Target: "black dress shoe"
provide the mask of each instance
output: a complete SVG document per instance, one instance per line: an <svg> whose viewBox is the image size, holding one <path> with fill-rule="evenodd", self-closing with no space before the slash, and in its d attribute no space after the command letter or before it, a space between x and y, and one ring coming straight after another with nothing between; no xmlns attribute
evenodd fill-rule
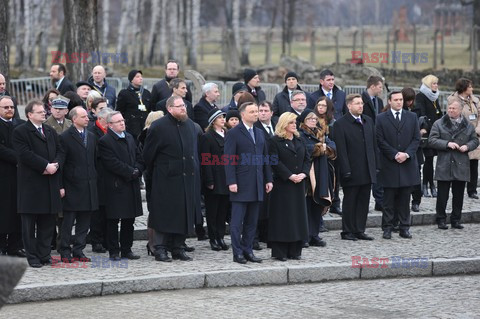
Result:
<svg viewBox="0 0 480 319"><path fill-rule="evenodd" d="M357 237L350 233L346 233L341 235L342 240L347 240L356 241L358 240Z"/></svg>
<svg viewBox="0 0 480 319"><path fill-rule="evenodd" d="M451 226L453 228L458 229L462 229L465 227L458 222L454 223L452 223Z"/></svg>
<svg viewBox="0 0 480 319"><path fill-rule="evenodd" d="M335 214L342 216L343 213L342 212L339 208L331 206L329 210L330 213Z"/></svg>
<svg viewBox="0 0 480 319"><path fill-rule="evenodd" d="M214 240L210 240L210 246L213 251L220 251L222 250L221 246L218 245Z"/></svg>
<svg viewBox="0 0 480 319"><path fill-rule="evenodd" d="M253 254L244 254L245 259L248 261L258 263L262 263L262 259L261 259L257 257L252 253Z"/></svg>
<svg viewBox="0 0 480 319"><path fill-rule="evenodd" d="M73 257L69 254L61 254L60 257L60 261L64 263L72 263L73 261Z"/></svg>
<svg viewBox="0 0 480 319"><path fill-rule="evenodd" d="M260 242L256 241L253 243L252 249L258 251L262 250L262 248L259 243Z"/></svg>
<svg viewBox="0 0 480 319"><path fill-rule="evenodd" d="M415 212L419 212L419 204L412 204L411 209L411 211Z"/></svg>
<svg viewBox="0 0 480 319"><path fill-rule="evenodd" d="M376 211L380 211L383 212L383 206L381 204L377 203L376 203L374 207L375 212Z"/></svg>
<svg viewBox="0 0 480 319"><path fill-rule="evenodd" d="M11 252L8 252L7 255L12 256L14 256L24 258L26 257L26 253L24 249L19 249L19 250Z"/></svg>
<svg viewBox="0 0 480 319"><path fill-rule="evenodd" d="M109 255L109 259L115 261L120 261L121 259L119 255L120 254L114 253L116 254L111 254Z"/></svg>
<svg viewBox="0 0 480 319"><path fill-rule="evenodd" d="M187 261L191 261L194 259L187 255L186 255L185 251L182 250L182 251L174 253L172 253L172 258L175 260Z"/></svg>
<svg viewBox="0 0 480 319"><path fill-rule="evenodd" d="M155 259L156 261L167 262L172 262L172 259L170 258L165 250L161 250L155 254Z"/></svg>
<svg viewBox="0 0 480 319"><path fill-rule="evenodd" d="M309 248L310 247L309 242L303 242L302 247L303 248Z"/></svg>
<svg viewBox="0 0 480 319"><path fill-rule="evenodd" d="M140 256L139 255L135 255L132 251L130 251L126 253L122 253L122 258L127 258L125 259L133 260L140 259Z"/></svg>
<svg viewBox="0 0 480 319"><path fill-rule="evenodd" d="M405 238L412 238L412 236L409 231L410 230L400 230L400 237Z"/></svg>
<svg viewBox="0 0 480 319"><path fill-rule="evenodd" d="M92 247L92 251L96 253L105 253L108 251L101 245L103 244L94 244Z"/></svg>
<svg viewBox="0 0 480 319"><path fill-rule="evenodd" d="M438 224L438 228L444 230L448 229L448 225L447 227L446 223L442 222Z"/></svg>
<svg viewBox="0 0 480 319"><path fill-rule="evenodd" d="M222 249L223 250L227 250L229 249L229 245L227 245L224 240L225 239L219 239L218 238L217 243Z"/></svg>
<svg viewBox="0 0 480 319"><path fill-rule="evenodd" d="M33 263L29 263L30 267L35 268L42 268L44 264L43 264L39 262L31 262Z"/></svg>
<svg viewBox="0 0 480 319"><path fill-rule="evenodd" d="M399 232L400 230L400 229L399 225L395 225L395 227L394 225L392 231L395 232Z"/></svg>
<svg viewBox="0 0 480 319"><path fill-rule="evenodd" d="M374 238L365 234L366 233L356 233L355 236L357 239L364 240L374 240Z"/></svg>
<svg viewBox="0 0 480 319"><path fill-rule="evenodd" d="M392 231L389 229L385 229L383 233L383 238L386 239L391 239L392 237Z"/></svg>
<svg viewBox="0 0 480 319"><path fill-rule="evenodd" d="M468 197L474 199L479 199L479 196L475 193L471 193L473 194L469 194Z"/></svg>
<svg viewBox="0 0 480 319"><path fill-rule="evenodd" d="M41 261L42 264L45 265L52 265L52 258L48 258L46 259Z"/></svg>
<svg viewBox="0 0 480 319"><path fill-rule="evenodd" d="M279 261L285 262L286 260L287 262L287 258L285 257L272 257L275 259Z"/></svg>
<svg viewBox="0 0 480 319"><path fill-rule="evenodd" d="M202 234L204 235L201 235L197 237L198 241L202 241L210 239L209 238L206 234Z"/></svg>
<svg viewBox="0 0 480 319"><path fill-rule="evenodd" d="M326 245L326 242L320 238L312 238L309 243L310 246L323 247L327 246Z"/></svg>
<svg viewBox="0 0 480 319"><path fill-rule="evenodd" d="M302 259L301 256L291 256L293 257L288 257L289 259L296 260L301 260Z"/></svg>
<svg viewBox="0 0 480 319"><path fill-rule="evenodd" d="M244 264L248 263L247 262L247 261L244 257L243 255L234 255L233 257L233 261L237 263Z"/></svg>
<svg viewBox="0 0 480 319"><path fill-rule="evenodd" d="M186 252L191 252L195 251L195 248L190 246L188 246L185 244L180 246L182 247L181 248Z"/></svg>
<svg viewBox="0 0 480 319"><path fill-rule="evenodd" d="M74 261L75 259L80 261L83 262L91 262L91 259L83 254L79 255L74 255L73 257Z"/></svg>

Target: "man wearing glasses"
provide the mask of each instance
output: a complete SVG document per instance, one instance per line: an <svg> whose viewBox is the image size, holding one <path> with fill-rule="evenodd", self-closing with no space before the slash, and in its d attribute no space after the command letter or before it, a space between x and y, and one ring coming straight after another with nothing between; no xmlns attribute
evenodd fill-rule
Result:
<svg viewBox="0 0 480 319"><path fill-rule="evenodd" d="M62 211L61 197L65 194L60 191L61 182L58 167L64 156L63 151L60 145L58 136L54 129L44 123L46 113L42 102L38 100L32 100L26 105L25 112L28 121L14 130L12 144L18 156L17 170L18 174L18 206L17 211L21 214L22 224L22 235L28 262L31 267L38 268L51 263L51 244L54 231L56 215Z"/></svg>
<svg viewBox="0 0 480 319"><path fill-rule="evenodd" d="M306 94L304 91L296 90L292 92L291 97L291 106L290 111L298 116L299 115L304 111L307 105L307 99Z"/></svg>

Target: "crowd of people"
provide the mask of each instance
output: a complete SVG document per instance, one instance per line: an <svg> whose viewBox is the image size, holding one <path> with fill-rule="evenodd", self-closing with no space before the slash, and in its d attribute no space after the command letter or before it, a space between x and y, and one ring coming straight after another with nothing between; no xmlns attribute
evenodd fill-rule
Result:
<svg viewBox="0 0 480 319"><path fill-rule="evenodd" d="M95 253L108 253L111 260L141 258L132 249L135 218L143 214L141 189L145 188L148 213L148 254L161 262L193 260L187 253L196 249L186 244L186 237L195 233L199 240L208 240L213 251L230 250L225 238L228 223L234 263L263 262L254 254L265 242L275 260L301 259L303 248L326 245L320 234L327 231L322 217L328 212L342 215L342 240L374 240L365 232L371 192L375 200L375 209L382 212L383 239L389 240L396 230L402 238L412 238L410 211L419 212L422 197L436 197L436 219L439 229L448 229L446 209L451 187L453 196L450 223L452 228L462 229L461 218L465 186L469 197L478 199L477 191L479 148L479 101L473 94L473 82L464 78L459 79L443 113L439 104L438 78L430 74L423 78L418 94L411 88L389 92L385 107L383 102L384 78L373 75L368 78L364 93L347 95L335 83L335 74L329 70L321 71L318 91L309 94L302 89L295 71L285 74L285 88L269 103L254 69L244 69L244 81L233 84L231 100L227 106L218 105L219 87L211 82L203 84L201 100L193 101L186 81L179 77L179 63L171 59L165 66L165 78L154 85L151 92L144 87L142 70L133 69L128 74L129 87L118 92L105 81L106 71L101 65L95 66L89 79L74 84L67 78L65 65L53 64L50 71L52 86L41 100L31 100L25 108L26 121L20 119L15 100L5 89L5 78L0 74L0 175L5 182L0 186L6 202L0 218L0 247L2 254L26 257L30 266L38 268L52 263L52 250L57 250L63 262L90 261L83 251L89 241ZM338 194L341 186L344 199ZM203 227L205 215L207 231Z"/></svg>

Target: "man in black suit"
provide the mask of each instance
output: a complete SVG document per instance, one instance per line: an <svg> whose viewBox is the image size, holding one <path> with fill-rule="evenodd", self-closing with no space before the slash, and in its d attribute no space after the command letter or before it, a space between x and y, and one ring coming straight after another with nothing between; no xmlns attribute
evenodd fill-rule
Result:
<svg viewBox="0 0 480 319"><path fill-rule="evenodd" d="M179 78L175 78L170 81L169 86L172 91L172 94L166 98L161 100L154 105L152 103L152 111L162 111L165 115L167 114L166 101L172 96L176 96L182 98L186 107L187 114L190 119L194 121L194 113L192 103L186 99L186 96L188 91L187 86L185 80Z"/></svg>
<svg viewBox="0 0 480 319"><path fill-rule="evenodd" d="M199 101L194 107L194 121L199 124L204 132L208 125L208 115L210 111L214 109L218 109L216 104L217 100L220 96L219 90L217 84L209 82L202 86L202 97Z"/></svg>
<svg viewBox="0 0 480 319"><path fill-rule="evenodd" d="M78 90L66 76L67 71L65 65L64 65L60 63L54 63L51 67L50 72L50 76L52 83L52 84L63 96L66 92L70 91L75 92Z"/></svg>
<svg viewBox="0 0 480 319"><path fill-rule="evenodd" d="M258 74L255 70L247 68L245 69L244 70L244 82L247 87L247 92L249 92L255 99L258 105L264 101L266 100L266 95L265 93L260 86L260 79Z"/></svg>
<svg viewBox="0 0 480 319"><path fill-rule="evenodd" d="M21 236L21 220L20 216L17 212L17 154L13 148L12 143L12 134L14 129L19 125L24 123L25 121L15 118L15 109L13 99L9 96L2 96L0 99L0 179L3 181L0 184L0 192L2 195L2 212L0 215L0 254L4 254L21 257L26 257Z"/></svg>
<svg viewBox="0 0 480 319"><path fill-rule="evenodd" d="M165 78L159 81L153 85L151 93L151 98L150 102L153 108L159 101L167 98L171 96L173 90L169 86L170 81L173 79L178 78L179 73L180 69L179 63L175 60L168 60L165 66ZM192 94L188 89L186 94L185 99L192 103Z"/></svg>
<svg viewBox="0 0 480 319"><path fill-rule="evenodd" d="M238 125L229 131L226 135L224 150L230 161L225 167L226 173L226 182L229 187L232 210L230 228L234 262L244 264L248 261L255 262L262 262L253 253L252 248L257 224L260 205L264 198L264 194L270 192L273 187L271 169L269 163L265 161L268 157L268 152L264 134L254 124L258 119L258 106L251 102L245 102L239 108L242 120Z"/></svg>
<svg viewBox="0 0 480 319"><path fill-rule="evenodd" d="M362 98L364 105L363 115L366 115L372 118L375 125L377 115L382 112L383 106L383 101L380 97L383 91L383 78L376 76L370 76L367 80L367 88L362 94ZM383 211L383 188L381 184L377 182L372 185L372 193L375 199L375 205L374 209L378 211Z"/></svg>
<svg viewBox="0 0 480 319"><path fill-rule="evenodd" d="M351 94L347 96L346 101L349 112L334 123L334 138L337 148L337 158L340 180L343 187L344 196L343 200L342 231L341 235L343 240L373 240L373 238L365 234L365 229L369 207L369 203L371 184L376 182L376 155L377 149L374 125L371 118L362 115L363 107L363 102L360 94Z"/></svg>
<svg viewBox="0 0 480 319"><path fill-rule="evenodd" d="M114 111L107 116L108 130L106 134L100 138L98 145L98 150L103 169L103 175L105 184L105 203L107 223L107 246L112 260L120 260L119 254L121 251L121 257L129 259L139 259L140 257L132 252L134 225L135 217L143 215L139 176L140 177L144 168L143 158L132 135L126 131L125 120L120 112ZM120 239L120 244L119 246L118 224L121 220Z"/></svg>
<svg viewBox="0 0 480 319"><path fill-rule="evenodd" d="M399 91L394 91L389 94L388 101L391 109L378 115L376 125L376 134L378 145L380 152L380 171L377 178L384 189L382 227L384 233L382 238L391 239L394 216L396 215L399 221L400 229L400 236L404 238L410 238L412 237L409 231L410 221L410 211L409 204L411 188L420 183L420 177L416 155L417 150L420 142L420 134L418 121L417 117L414 113L403 110L403 94Z"/></svg>
<svg viewBox="0 0 480 319"><path fill-rule="evenodd" d="M285 76L285 82L286 84L283 90L275 95L273 102L273 112L276 119L282 114L289 111L291 106L290 99L291 101L291 96L293 91L298 90L303 91L298 82L298 75L294 72L288 72Z"/></svg>
<svg viewBox="0 0 480 319"><path fill-rule="evenodd" d="M28 121L24 124L19 126L14 130L12 144L18 156L17 174L18 178L18 211L21 215L22 223L22 237L28 262L31 267L39 268L47 264L51 264L51 245L55 224L55 218L62 209L61 197L65 194L60 190L61 177L57 170L63 157L63 153L57 133L47 125L43 125L46 113L42 102L38 100L32 100L26 105L25 112Z"/></svg>
<svg viewBox="0 0 480 319"><path fill-rule="evenodd" d="M98 209L97 175L95 166L96 158L96 140L93 134L87 130L89 120L87 111L78 105L69 112L69 116L74 124L60 136L60 140L65 153L65 157L61 172L62 174L62 187L65 193L63 200L63 222L61 230L60 252L62 261L67 262L71 262L72 258L87 262L92 261L82 252L86 245L86 238L90 223L91 213ZM75 241L72 248L70 244L72 233L72 229L75 222Z"/></svg>
<svg viewBox="0 0 480 319"><path fill-rule="evenodd" d="M305 92L300 90L294 90L291 95L291 101L290 99L291 106L289 110L289 112L293 113L298 116L302 114L302 112L306 109L307 105L307 100L308 102L307 96Z"/></svg>

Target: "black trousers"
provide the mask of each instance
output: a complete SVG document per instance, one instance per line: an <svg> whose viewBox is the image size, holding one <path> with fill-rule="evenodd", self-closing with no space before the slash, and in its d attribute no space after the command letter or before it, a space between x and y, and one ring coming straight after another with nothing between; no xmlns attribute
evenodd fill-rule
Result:
<svg viewBox="0 0 480 319"><path fill-rule="evenodd" d="M478 160L474 159L470 160L470 180L467 184L467 194L470 195L477 194L478 173Z"/></svg>
<svg viewBox="0 0 480 319"><path fill-rule="evenodd" d="M6 234L0 234L0 253L7 254L12 254L19 250L23 248L23 246L21 233L20 231L18 232L14 232Z"/></svg>
<svg viewBox="0 0 480 319"><path fill-rule="evenodd" d="M107 223L105 206L101 205L98 210L92 213L91 217L90 226L90 230L89 234L92 246L97 244L101 244L105 247L107 246L106 241Z"/></svg>
<svg viewBox="0 0 480 319"><path fill-rule="evenodd" d="M309 235L309 239L315 238L319 238L318 233L319 235L320 227L322 224L322 213L326 207L316 203L311 196L306 196L307 210L308 221Z"/></svg>
<svg viewBox="0 0 480 319"><path fill-rule="evenodd" d="M120 252L123 254L130 252L133 244L133 240L134 224L135 218L129 218L125 219L107 219L107 248L110 254L117 254ZM118 225L119 221L121 222L120 233L120 237L119 239Z"/></svg>
<svg viewBox="0 0 480 319"><path fill-rule="evenodd" d="M388 229L392 230L394 225L394 220L398 217L398 222L400 229L404 230L408 230L410 226L410 199L411 187L401 187L397 188L384 188L384 193L382 221L382 229L384 230Z"/></svg>
<svg viewBox="0 0 480 319"><path fill-rule="evenodd" d="M419 184L414 186L413 185L411 193L412 195L412 202L411 200L412 205L415 204L416 204L420 205L422 196L421 184ZM420 176L421 174L421 169L419 165Z"/></svg>
<svg viewBox="0 0 480 319"><path fill-rule="evenodd" d="M75 212L63 211L63 222L61 230L60 254L64 254L68 255L72 254L74 256L83 256L83 250L86 245L86 239L88 231L90 224L91 212ZM73 250L70 245L72 234L72 228L75 223L75 239L73 243Z"/></svg>
<svg viewBox="0 0 480 319"><path fill-rule="evenodd" d="M28 264L45 262L51 258L51 245L55 224L56 215L52 214L21 214L22 224L22 237L27 257Z"/></svg>
<svg viewBox="0 0 480 319"><path fill-rule="evenodd" d="M423 167L423 184L427 184L428 183L432 186L433 186L433 182L434 170L433 162L434 156L425 156Z"/></svg>
<svg viewBox="0 0 480 319"><path fill-rule="evenodd" d="M334 190L331 207L339 211L341 210L340 203L340 198L339 194L340 186L340 182L339 184L340 178L339 171L340 171L336 160L334 162L335 180L337 181L334 186Z"/></svg>
<svg viewBox="0 0 480 319"><path fill-rule="evenodd" d="M269 242L270 246L272 249L272 257L279 258L291 258L299 256L301 256L303 244L303 241L296 241L294 242Z"/></svg>
<svg viewBox="0 0 480 319"><path fill-rule="evenodd" d="M342 224L343 234L352 233L350 234L363 233L365 230L368 212L369 212L369 207L371 184L364 184L366 185L343 187L343 191L344 195L343 200L343 207Z"/></svg>
<svg viewBox="0 0 480 319"><path fill-rule="evenodd" d="M226 225L226 221L228 209L229 195L209 194L205 194L205 201L206 217L208 233L210 240L214 240L223 239L225 234Z"/></svg>
<svg viewBox="0 0 480 319"><path fill-rule="evenodd" d="M154 231L153 239L153 243L154 249L156 254L161 251L165 252L170 250L174 254L180 253L184 251L183 245L186 239L186 235L182 234L167 233Z"/></svg>
<svg viewBox="0 0 480 319"><path fill-rule="evenodd" d="M452 211L450 221L452 223L460 222L461 218L461 214L463 206L464 193L465 187L465 181L437 181L437 185L438 191L437 191L436 214L436 219L437 223L446 223L446 208L449 196L450 186L452 189Z"/></svg>

